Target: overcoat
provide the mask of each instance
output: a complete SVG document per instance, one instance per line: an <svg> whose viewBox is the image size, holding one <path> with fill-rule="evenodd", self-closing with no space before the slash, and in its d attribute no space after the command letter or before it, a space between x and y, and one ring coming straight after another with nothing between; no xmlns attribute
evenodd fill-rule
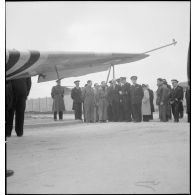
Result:
<svg viewBox="0 0 195 195"><path fill-rule="evenodd" d="M78 105L78 103L82 103L82 92L80 87L78 88L74 87L71 92L71 98L73 99L73 103L72 110L76 110Z"/></svg>
<svg viewBox="0 0 195 195"><path fill-rule="evenodd" d="M146 88L144 91L144 95L142 101L142 115L151 115L151 110L150 101L149 92Z"/></svg>
<svg viewBox="0 0 195 195"><path fill-rule="evenodd" d="M65 106L64 101L63 97L64 99L64 87L60 86L54 86L52 89L51 95L53 99L53 102L52 111L55 112L65 111Z"/></svg>
<svg viewBox="0 0 195 195"><path fill-rule="evenodd" d="M107 113L108 101L107 96L108 98L108 92L106 87L104 88L101 87L98 92L98 107L99 119L102 120L107 120Z"/></svg>

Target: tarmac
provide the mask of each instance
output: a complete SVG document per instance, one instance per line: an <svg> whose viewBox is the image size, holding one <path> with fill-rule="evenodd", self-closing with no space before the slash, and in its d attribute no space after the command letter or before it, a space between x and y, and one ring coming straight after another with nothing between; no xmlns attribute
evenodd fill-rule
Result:
<svg viewBox="0 0 195 195"><path fill-rule="evenodd" d="M150 122L134 123L123 122L93 123L88 124L73 120L73 115L69 115L65 116L63 121L53 121L52 115L44 116L26 118L24 128L24 137L17 137L14 131L12 137L8 138L7 149L7 168L14 170L15 174L11 177L7 177L7 194L58 194L92 194L96 193L103 194L139 194L190 193L190 127L186 120L186 115L179 124L171 121L166 123L159 122L155 114L155 120Z"/></svg>

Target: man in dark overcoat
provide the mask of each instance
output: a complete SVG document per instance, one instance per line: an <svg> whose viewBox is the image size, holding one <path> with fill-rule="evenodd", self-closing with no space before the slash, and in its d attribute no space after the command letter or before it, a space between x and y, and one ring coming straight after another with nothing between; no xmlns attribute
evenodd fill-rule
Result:
<svg viewBox="0 0 195 195"><path fill-rule="evenodd" d="M119 110L118 117L118 121L123 121L124 119L123 115L124 115L122 102L122 98L121 83L121 79L120 78L116 79L116 80L119 92Z"/></svg>
<svg viewBox="0 0 195 195"><path fill-rule="evenodd" d="M17 136L21 137L23 134L24 116L24 114L26 106L26 100L29 94L31 87L31 78L23 78L19 79L11 80L11 82L13 93L13 102L12 106L8 111L8 115L6 123L6 132L8 137L12 135L11 134L13 127L13 122L14 114L15 112L15 129Z"/></svg>
<svg viewBox="0 0 195 195"><path fill-rule="evenodd" d="M130 83L126 82L126 77L121 77L121 91L122 101L123 117L123 121L129 122L132 121L131 114L131 108L130 93L130 85L131 87Z"/></svg>
<svg viewBox="0 0 195 195"><path fill-rule="evenodd" d="M112 109L112 121L116 122L119 121L119 108L120 110L119 105L120 107L119 103L120 105L119 94L119 87L116 83L116 80L113 79L112 81L112 85L110 87L108 92L108 96Z"/></svg>
<svg viewBox="0 0 195 195"><path fill-rule="evenodd" d="M132 76L131 79L132 83L133 83L130 88L130 92L131 100L132 111L133 121L136 122L141 122L142 120L142 114L141 109L142 103L142 99L144 95L143 90L141 86L142 85L137 84L137 76Z"/></svg>
<svg viewBox="0 0 195 195"><path fill-rule="evenodd" d="M146 86L149 92L150 105L151 109L151 116L149 118L153 120L153 113L155 110L154 109L154 105L153 101L154 99L154 95L153 90L150 89L148 83Z"/></svg>
<svg viewBox="0 0 195 195"><path fill-rule="evenodd" d="M180 105L180 101L182 101L183 97L183 88L179 86L178 85L178 81L175 79L173 79L171 80L173 88L171 91L170 98L170 102L172 107L172 111L174 118L174 122L179 122L179 113Z"/></svg>
<svg viewBox="0 0 195 195"><path fill-rule="evenodd" d="M71 93L71 97L73 100L73 105L72 110L74 110L75 116L75 120L82 120L82 92L80 87L79 86L80 81L78 80L77 80L74 82L76 86L72 89Z"/></svg>
<svg viewBox="0 0 195 195"><path fill-rule="evenodd" d="M108 100L108 104L107 111L108 121L113 121L113 115L112 100L112 87L113 83L114 82L110 81L109 80L110 86L108 86L108 94L107 98Z"/></svg>

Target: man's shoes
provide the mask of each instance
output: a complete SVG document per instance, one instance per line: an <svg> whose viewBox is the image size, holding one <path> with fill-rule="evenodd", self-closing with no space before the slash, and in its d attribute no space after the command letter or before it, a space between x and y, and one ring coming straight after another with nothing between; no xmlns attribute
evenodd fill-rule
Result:
<svg viewBox="0 0 195 195"><path fill-rule="evenodd" d="M22 137L24 135L22 134L17 134L17 137Z"/></svg>
<svg viewBox="0 0 195 195"><path fill-rule="evenodd" d="M6 170L6 177L9 177L13 175L14 173L14 171L12 170Z"/></svg>

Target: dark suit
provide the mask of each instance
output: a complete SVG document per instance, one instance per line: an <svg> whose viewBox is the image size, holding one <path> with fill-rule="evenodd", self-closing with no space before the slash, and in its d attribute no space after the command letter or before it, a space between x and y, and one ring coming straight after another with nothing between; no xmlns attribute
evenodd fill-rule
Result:
<svg viewBox="0 0 195 195"><path fill-rule="evenodd" d="M150 119L153 119L153 112L155 111L154 108L154 102L153 104L154 97L153 90L149 89L148 88L150 101L151 110L151 114Z"/></svg>
<svg viewBox="0 0 195 195"><path fill-rule="evenodd" d="M108 102L107 113L108 121L113 121L112 112L113 112L112 109L112 98L111 87L113 86L109 86L108 89L108 95L107 99L108 97Z"/></svg>
<svg viewBox="0 0 195 195"><path fill-rule="evenodd" d="M122 92L121 96L122 102L121 101L122 105L122 111L123 121L132 121L131 114L130 95L130 86L131 86L130 84L126 82L124 85L121 85L121 92Z"/></svg>
<svg viewBox="0 0 195 195"><path fill-rule="evenodd" d="M164 122L167 122L168 120L167 114L167 110L169 98L169 91L168 87L163 85L161 88L160 99L159 111L160 115L160 120Z"/></svg>
<svg viewBox="0 0 195 195"><path fill-rule="evenodd" d="M80 87L78 88L74 87L71 92L71 97L73 100L73 105L72 110L74 110L75 114L75 120L79 119L82 120L82 92Z"/></svg>
<svg viewBox="0 0 195 195"><path fill-rule="evenodd" d="M119 121L119 113L120 115L119 111L120 107L119 108L120 104L119 106L120 102L119 95L119 89L120 89L119 85L113 85L109 88L108 93L108 101L111 106L112 110L112 121L116 122Z"/></svg>
<svg viewBox="0 0 195 195"><path fill-rule="evenodd" d="M179 86L177 86L174 90L174 88L171 90L170 99L172 107L172 111L174 118L175 122L179 122L179 115L180 103L183 98L183 88Z"/></svg>
<svg viewBox="0 0 195 195"><path fill-rule="evenodd" d="M13 80L11 81L13 92L13 104L11 108L9 109L8 114L8 119L6 129L8 137L9 136L11 136L11 134L13 127L13 122L14 112L15 114L15 129L17 136L22 136L23 134L24 116L25 109L26 105L26 101L27 97L29 94L31 86L31 78L21 78L23 79L19 79Z"/></svg>
<svg viewBox="0 0 195 195"><path fill-rule="evenodd" d="M131 85L130 90L131 105L132 107L132 114L133 120L137 122L141 122L142 120L142 113L141 111L142 99L144 95L143 90L141 86L142 85L136 84L135 85Z"/></svg>

